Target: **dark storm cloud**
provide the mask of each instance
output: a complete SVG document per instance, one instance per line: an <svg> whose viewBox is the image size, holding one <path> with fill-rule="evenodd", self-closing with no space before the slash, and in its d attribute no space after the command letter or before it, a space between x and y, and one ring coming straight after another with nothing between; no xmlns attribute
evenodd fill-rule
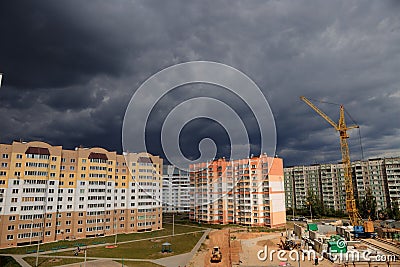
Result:
<svg viewBox="0 0 400 267"><path fill-rule="evenodd" d="M288 165L295 164L334 161L340 160L339 137L327 123L299 99L300 95L342 104L360 126L366 156L399 155L400 141L399 103L400 99L400 33L399 6L396 1L206 1L199 2L167 1L99 1L1 1L0 6L0 72L4 73L3 86L0 90L0 119L2 123L0 135L2 142L9 142L15 139L38 139L72 148L79 145L104 147L111 150L121 150L121 127L125 109L135 89L152 74L170 65L191 60L209 60L228 64L244 72L259 85L270 104L276 120L278 144L277 154L283 157ZM187 145L196 140L196 134L221 133L215 126L194 124L186 128L181 143ZM154 121L151 126L159 125L165 113L182 99L173 95L164 101L154 113ZM360 158L357 131L351 131L352 158ZM338 116L338 106L319 104L320 108L336 120ZM244 120L251 120L247 110L239 106L238 110ZM197 146L193 145L185 154L197 155ZM162 153L157 146L152 146L152 153ZM218 145L226 151L226 140ZM224 91L216 91L216 97L223 95Z"/></svg>

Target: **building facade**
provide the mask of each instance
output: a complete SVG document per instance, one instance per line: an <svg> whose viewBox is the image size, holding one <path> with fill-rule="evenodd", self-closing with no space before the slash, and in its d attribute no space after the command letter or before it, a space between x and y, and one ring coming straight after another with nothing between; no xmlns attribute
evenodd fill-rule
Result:
<svg viewBox="0 0 400 267"><path fill-rule="evenodd" d="M44 242L49 242L64 239L73 239L161 229L162 223L161 191L162 187L162 158L145 153L131 153L122 155L99 148L77 148L73 150L66 150L59 146L54 146L41 142L32 142L26 143L14 142L10 144L0 144L0 248Z"/></svg>
<svg viewBox="0 0 400 267"><path fill-rule="evenodd" d="M247 159L233 160L229 161L222 158L211 162L195 164L190 166L190 177L191 185L194 189L191 195L191 200L190 219L201 222L217 224L238 224L250 226L260 226L277 227L284 226L286 222L286 215L284 187L283 161L279 158L274 158L263 155L259 157L252 157Z"/></svg>
<svg viewBox="0 0 400 267"><path fill-rule="evenodd" d="M174 166L168 165L164 165L163 170L163 177L162 200L163 212L190 212L190 191L193 189L190 185L190 179L189 172L180 169Z"/></svg>
<svg viewBox="0 0 400 267"><path fill-rule="evenodd" d="M335 164L318 164L310 166L295 166L284 168L286 193L285 196L286 206L301 209L306 207L306 199L308 194L311 193L318 195L325 207L334 210L346 211L346 201L343 164L337 163ZM382 211L391 206L395 202L399 204L400 198L400 157L395 157L391 158L377 158L361 161L356 161L352 162L352 174L355 198L361 198L365 197L366 188L369 188L376 200L377 206L377 211Z"/></svg>

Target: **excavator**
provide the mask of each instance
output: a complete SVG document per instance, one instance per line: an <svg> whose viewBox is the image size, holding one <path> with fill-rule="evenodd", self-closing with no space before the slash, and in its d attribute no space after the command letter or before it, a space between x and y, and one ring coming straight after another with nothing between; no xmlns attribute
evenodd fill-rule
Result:
<svg viewBox="0 0 400 267"><path fill-rule="evenodd" d="M310 100L303 96L301 96L300 99L313 109L313 110L328 122L335 130L339 132L343 167L344 169L344 174L346 197L346 210L349 216L350 222L353 227L354 231L354 237L359 238L370 238L376 236L373 223L370 219L364 221L361 217L356 206L356 202L354 196L354 192L351 167L350 154L347 139L350 137L347 133L348 130L360 127L356 125L347 126L345 120L345 110L343 105L340 105L339 122L337 123L335 122L322 111L311 102Z"/></svg>

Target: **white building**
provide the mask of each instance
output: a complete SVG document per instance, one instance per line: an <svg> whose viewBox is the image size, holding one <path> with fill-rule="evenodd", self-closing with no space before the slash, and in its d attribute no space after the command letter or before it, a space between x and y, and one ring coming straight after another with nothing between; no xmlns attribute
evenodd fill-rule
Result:
<svg viewBox="0 0 400 267"><path fill-rule="evenodd" d="M163 200L163 212L190 212L190 190L192 190L192 187L190 187L190 180L189 173L174 166L168 165L164 165L163 170L163 195L162 193Z"/></svg>

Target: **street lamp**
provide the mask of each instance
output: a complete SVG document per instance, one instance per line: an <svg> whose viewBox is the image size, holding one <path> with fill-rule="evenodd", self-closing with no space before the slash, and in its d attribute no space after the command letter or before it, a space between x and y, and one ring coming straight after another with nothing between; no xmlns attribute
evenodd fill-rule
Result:
<svg viewBox="0 0 400 267"><path fill-rule="evenodd" d="M310 206L310 210L311 222L313 219L312 210L312 206L311 202L307 202L307 206L308 204Z"/></svg>
<svg viewBox="0 0 400 267"><path fill-rule="evenodd" d="M2 73L0 73L0 86L1 88L2 77Z"/></svg>

